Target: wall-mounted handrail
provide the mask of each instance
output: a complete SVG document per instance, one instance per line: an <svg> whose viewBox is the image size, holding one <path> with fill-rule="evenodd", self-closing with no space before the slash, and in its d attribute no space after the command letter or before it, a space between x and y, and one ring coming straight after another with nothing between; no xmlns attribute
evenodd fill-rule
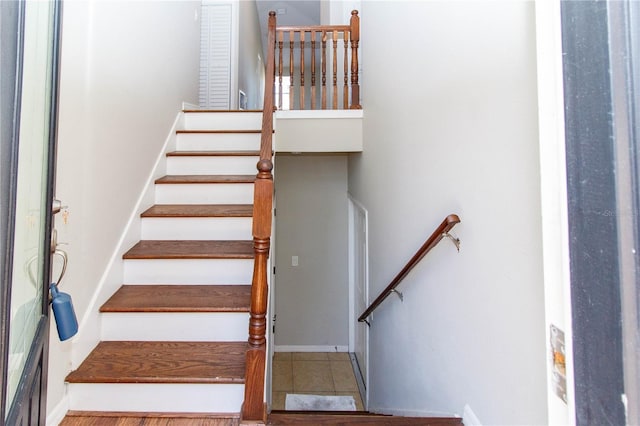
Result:
<svg viewBox="0 0 640 426"><path fill-rule="evenodd" d="M423 257L445 237L451 236L448 232L461 220L456 214L449 214L444 220L436 229L403 268L390 283L361 315L358 319L359 322L365 322L369 315L391 294L396 292L396 288L406 276L419 262Z"/></svg>
<svg viewBox="0 0 640 426"><path fill-rule="evenodd" d="M286 109L360 109L358 52L360 37L360 27L358 10L352 11L349 25L280 26L276 28L277 80L274 89L277 95L275 105L279 110ZM342 67L337 63L342 55ZM285 54L289 57L286 65ZM343 81L338 81L338 74ZM328 63L332 69L327 70ZM319 55L319 65L316 60Z"/></svg>
<svg viewBox="0 0 640 426"><path fill-rule="evenodd" d="M274 52L275 43L276 13L269 11L267 59L261 135L260 158L257 167L258 171L254 186L253 220L254 266L252 282L248 345L246 356L244 401L241 412L242 420L250 422L264 422L266 418L264 394L266 355L266 317L268 294L268 261L272 223L273 189L272 160L273 108L274 102L273 93L275 61Z"/></svg>

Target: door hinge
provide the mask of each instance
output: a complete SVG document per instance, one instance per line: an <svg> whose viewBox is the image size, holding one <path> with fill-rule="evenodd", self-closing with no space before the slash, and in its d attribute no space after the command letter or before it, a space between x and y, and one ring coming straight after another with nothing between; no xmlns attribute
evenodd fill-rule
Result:
<svg viewBox="0 0 640 426"><path fill-rule="evenodd" d="M277 274L276 273L276 268L274 265L273 270L273 275Z"/></svg>

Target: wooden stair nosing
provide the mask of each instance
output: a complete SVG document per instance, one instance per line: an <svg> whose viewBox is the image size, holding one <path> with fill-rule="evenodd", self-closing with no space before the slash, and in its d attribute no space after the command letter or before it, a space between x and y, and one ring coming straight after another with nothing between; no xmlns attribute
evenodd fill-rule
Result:
<svg viewBox="0 0 640 426"><path fill-rule="evenodd" d="M183 112L186 113L261 113L264 111L261 109L239 110L226 110L206 109L184 109Z"/></svg>
<svg viewBox="0 0 640 426"><path fill-rule="evenodd" d="M261 134L263 130L257 129L249 129L241 130L243 129L233 130L199 129L180 129L176 130L176 134ZM272 133L275 134L275 130L272 130Z"/></svg>
<svg viewBox="0 0 640 426"><path fill-rule="evenodd" d="M159 426L238 426L240 423L240 413L188 413L170 412L166 413L158 412L105 412L87 411L69 410L60 424L60 426Z"/></svg>
<svg viewBox="0 0 640 426"><path fill-rule="evenodd" d="M129 312L250 312L251 285L124 285L101 306L100 312L120 313Z"/></svg>
<svg viewBox="0 0 640 426"><path fill-rule="evenodd" d="M273 410L269 416L269 425L353 425L363 426L384 425L425 426L463 426L462 419L454 417L407 417L384 415L365 412L329 412L297 411L289 411Z"/></svg>
<svg viewBox="0 0 640 426"><path fill-rule="evenodd" d="M197 151L171 151L166 154L167 157L252 157L259 156L261 152L254 150L230 151L204 151L201 150Z"/></svg>
<svg viewBox="0 0 640 426"><path fill-rule="evenodd" d="M253 241L249 240L141 240L123 255L123 259L254 259Z"/></svg>
<svg viewBox="0 0 640 426"><path fill-rule="evenodd" d="M161 204L159 205L154 205L141 214L141 217L151 218L168 217L202 217L206 218L219 217L252 217L253 213L253 204Z"/></svg>
<svg viewBox="0 0 640 426"><path fill-rule="evenodd" d="M76 370L71 372L65 380L70 383L151 383L218 384L244 384L246 342L211 342L101 341Z"/></svg>
<svg viewBox="0 0 640 426"><path fill-rule="evenodd" d="M254 184L256 177L255 175L167 175L160 178L156 179L155 183L158 184L240 184L249 183Z"/></svg>

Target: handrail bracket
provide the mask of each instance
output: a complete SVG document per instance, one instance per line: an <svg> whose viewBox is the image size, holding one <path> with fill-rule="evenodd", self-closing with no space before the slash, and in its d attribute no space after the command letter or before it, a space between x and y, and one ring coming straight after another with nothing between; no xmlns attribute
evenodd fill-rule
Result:
<svg viewBox="0 0 640 426"><path fill-rule="evenodd" d="M396 294L403 303L404 299L403 293L394 288L394 289L391 290L391 292Z"/></svg>
<svg viewBox="0 0 640 426"><path fill-rule="evenodd" d="M460 252L460 247L461 243L460 239L454 236L448 232L444 232L442 235L442 236L447 238L450 239L455 246L458 252Z"/></svg>

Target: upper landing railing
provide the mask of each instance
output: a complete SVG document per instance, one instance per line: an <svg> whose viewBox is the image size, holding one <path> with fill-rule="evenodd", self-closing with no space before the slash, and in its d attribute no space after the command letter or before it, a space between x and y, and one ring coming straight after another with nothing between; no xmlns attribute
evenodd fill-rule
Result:
<svg viewBox="0 0 640 426"><path fill-rule="evenodd" d="M360 27L358 11L354 10L351 14L350 25L293 26L276 27L274 95L276 108L280 110L331 109L361 109L360 99L358 51L360 38Z"/></svg>

